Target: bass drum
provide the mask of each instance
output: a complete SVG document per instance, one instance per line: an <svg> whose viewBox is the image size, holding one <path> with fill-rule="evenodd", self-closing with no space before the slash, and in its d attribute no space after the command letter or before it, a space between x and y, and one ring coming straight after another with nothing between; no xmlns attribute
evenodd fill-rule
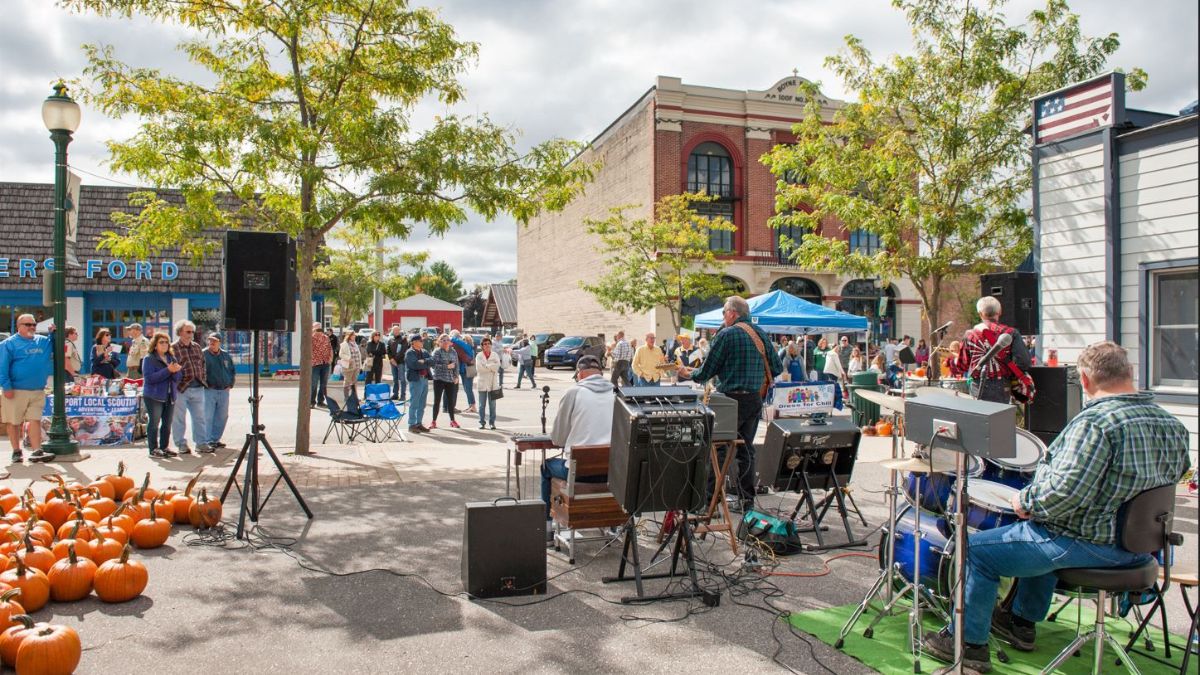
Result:
<svg viewBox="0 0 1200 675"><path fill-rule="evenodd" d="M934 595L944 599L948 598L951 589L950 581L953 577L951 559L948 553L949 540L944 533L948 528L944 518L924 510L921 514L921 537L915 537L916 525L916 510L911 506L905 506L897 516L896 527L895 560L904 581L912 581L915 559L914 540L920 548L920 580ZM885 526L881 535L877 557L881 570L885 565L890 534Z"/></svg>

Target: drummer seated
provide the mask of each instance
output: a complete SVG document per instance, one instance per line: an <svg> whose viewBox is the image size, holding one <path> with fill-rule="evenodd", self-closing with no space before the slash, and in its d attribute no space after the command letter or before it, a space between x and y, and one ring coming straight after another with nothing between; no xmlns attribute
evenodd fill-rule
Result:
<svg viewBox="0 0 1200 675"><path fill-rule="evenodd" d="M546 459L541 468L542 478L541 496L546 506L546 519L550 522L550 502L551 482L553 478L568 479L571 448L575 446L606 445L610 443L614 403L614 385L603 377L601 364L595 356L587 355L580 358L576 365L576 384L567 390L560 401L550 438L555 446L564 449L561 457ZM599 477L579 478L581 482L607 483L607 476ZM547 522L547 538L551 536L551 523Z"/></svg>
<svg viewBox="0 0 1200 675"><path fill-rule="evenodd" d="M1150 556L1128 552L1117 544L1116 522L1119 507L1144 490L1177 482L1189 466L1187 429L1173 416L1153 402L1151 394L1136 391L1126 350L1108 340L1085 348L1078 359L1078 372L1089 401L1050 446L1028 485L1013 495L1011 507L1020 520L1007 526L971 533L966 562L964 617L965 667L988 673L991 668L988 641L991 629L1020 651L1034 650L1035 624L1046 617L1057 581L1055 569L1087 567L1123 567L1144 563ZM925 636L926 652L944 661L954 661L953 625ZM1000 577L1016 578L1015 598L1010 610L994 609Z"/></svg>

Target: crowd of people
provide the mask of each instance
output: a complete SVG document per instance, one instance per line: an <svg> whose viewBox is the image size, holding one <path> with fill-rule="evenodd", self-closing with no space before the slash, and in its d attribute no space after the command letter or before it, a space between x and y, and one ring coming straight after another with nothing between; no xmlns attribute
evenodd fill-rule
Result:
<svg viewBox="0 0 1200 675"><path fill-rule="evenodd" d="M196 325L186 320L174 324L175 341L163 330L148 338L142 334L142 326L134 322L123 331L125 342L117 350L110 329L98 328L90 353L91 373L109 380L122 379L140 380L147 417L145 434L149 456L162 459L192 453L212 453L220 448L229 413L229 394L237 379L233 358L222 346L222 334L211 331L203 348L195 339ZM27 314L17 317L18 332L0 343L0 389L4 390L0 418L6 425L12 448L12 463L24 461L23 445L27 440L32 462L49 461L54 456L42 450L42 418L48 381L53 375L53 336L37 334L34 316ZM64 369L70 379L82 375L83 359L76 342L80 333L74 326L64 327ZM126 353L124 372L117 356L120 350ZM191 446L187 437L188 416L191 420Z"/></svg>

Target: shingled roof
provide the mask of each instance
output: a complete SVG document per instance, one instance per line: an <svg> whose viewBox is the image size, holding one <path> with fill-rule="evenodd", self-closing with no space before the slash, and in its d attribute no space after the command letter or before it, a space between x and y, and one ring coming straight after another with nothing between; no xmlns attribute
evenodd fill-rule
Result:
<svg viewBox="0 0 1200 675"><path fill-rule="evenodd" d="M517 284L490 284L489 288L488 299L485 307L483 321L484 325L495 325L514 326L518 324L517 313Z"/></svg>
<svg viewBox="0 0 1200 675"><path fill-rule="evenodd" d="M9 277L0 277L0 290L42 290L40 263L38 279L19 278L14 259L31 258L40 261L52 256L54 217L53 207L54 185L46 184L0 182L0 256L10 258ZM152 265L152 279L137 279L136 290L147 292L220 293L223 258L222 254L208 255L195 264L176 249L169 249L147 259ZM118 229L110 217L113 212L138 213L141 209L129 205L129 193L150 188L137 188L83 185L81 189L79 211L78 258L82 262L88 259L101 259L106 263L114 257L106 251L97 251L96 247L102 232ZM102 272L88 279L84 268L69 268L66 282L68 290L109 291L131 291L133 270L130 264L130 274L125 280L117 281ZM161 264L164 260L178 264L178 278L164 282L160 277ZM173 203L183 203L179 190L156 190L160 198ZM220 242L219 233L211 235Z"/></svg>

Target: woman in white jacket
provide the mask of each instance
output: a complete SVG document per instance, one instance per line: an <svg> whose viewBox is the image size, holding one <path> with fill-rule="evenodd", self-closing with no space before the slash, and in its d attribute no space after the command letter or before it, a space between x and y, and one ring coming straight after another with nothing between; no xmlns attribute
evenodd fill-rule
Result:
<svg viewBox="0 0 1200 675"><path fill-rule="evenodd" d="M339 348L339 358L338 365L341 366L344 383L343 387L345 396L349 397L352 393L356 393L356 385L359 372L362 368L363 358L360 348L356 343L357 335L347 328L344 332L344 338Z"/></svg>
<svg viewBox="0 0 1200 675"><path fill-rule="evenodd" d="M481 350L475 354L475 362L476 372L475 381L480 429L485 428L485 411L487 415L488 428L496 430L495 421L496 414L494 393L500 391L499 375L501 368L501 357L499 353L492 350L492 340L488 337L484 337L481 342Z"/></svg>

